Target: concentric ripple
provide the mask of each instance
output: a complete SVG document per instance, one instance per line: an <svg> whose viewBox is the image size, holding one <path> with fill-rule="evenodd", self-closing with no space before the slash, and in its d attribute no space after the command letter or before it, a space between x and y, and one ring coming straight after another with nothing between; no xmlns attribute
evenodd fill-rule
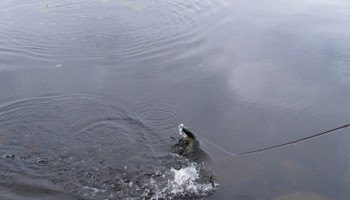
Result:
<svg viewBox="0 0 350 200"><path fill-rule="evenodd" d="M164 104L140 104L138 115L134 117L113 101L85 95L62 95L20 100L0 106L0 166L2 170L0 174L0 186L4 194L0 193L0 197L11 199L21 199L25 196L31 196L35 199L54 199L65 195L94 200L134 198L149 199L170 199L178 197L206 197L215 191L217 185L213 183L213 175L207 166L191 162L185 158L173 154L170 147L175 142L171 140L172 132L165 129L171 129L176 116L171 106ZM26 191L20 188L31 188Z"/></svg>
<svg viewBox="0 0 350 200"><path fill-rule="evenodd" d="M30 0L19 4L4 2L0 3L1 15L0 42L1 46L0 53L7 55L1 57L0 70L6 70L37 67L49 68L66 62L88 60L95 64L111 64L158 59L164 61L178 57L190 48L195 48L195 43L201 39L200 35L202 31L200 25L206 18L220 9L220 4L214 1L179 1L163 1L113 0L52 1L48 0L36 1Z"/></svg>

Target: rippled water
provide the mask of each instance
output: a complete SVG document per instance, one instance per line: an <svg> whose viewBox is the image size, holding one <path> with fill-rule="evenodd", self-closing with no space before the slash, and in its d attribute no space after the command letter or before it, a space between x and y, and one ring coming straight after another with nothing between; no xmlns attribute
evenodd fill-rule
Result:
<svg viewBox="0 0 350 200"><path fill-rule="evenodd" d="M201 39L197 37L199 30L198 25L204 21L206 16L210 16L218 10L212 1L193 1L189 2L183 1L145 1L111 0L77 1L73 2L67 1L46 1L27 1L23 3L10 2L2 3L1 25L4 29L0 32L4 44L2 50L6 55L3 62L12 67L26 68L34 66L39 67L54 67L65 62L72 63L87 63L98 65L109 65L141 61L163 60L167 62L175 56L179 57L177 49L186 47L190 52ZM25 67L20 64L28 62ZM62 60L57 65L56 60Z"/></svg>
<svg viewBox="0 0 350 200"><path fill-rule="evenodd" d="M215 186L204 177L213 174L207 166L200 163L193 163L185 158L172 153L171 146L175 143L171 138L171 123L176 123L176 118L171 119L171 110L167 111L162 105L142 105L138 116L131 117L121 108L94 97L79 95L72 95L68 96L54 96L23 100L6 105L1 107L0 123L2 128L1 132L3 136L1 146L2 159L6 165L3 176L5 189L15 193L19 190L25 190L17 194L24 198L34 192L35 198L66 193L86 199L114 199L142 197L149 199L161 197L169 198L180 197L198 197L210 195L215 190ZM29 175L28 183L20 177L25 174ZM164 122L163 132L161 130L162 124L152 124L151 122L159 123ZM47 181L42 183L37 181Z"/></svg>
<svg viewBox="0 0 350 200"><path fill-rule="evenodd" d="M309 136L350 122L350 34L350 5L346 0L326 1L282 1L174 0L170 1L112 0L84 0L74 1L34 0L22 1L8 0L0 2L0 199L68 199L187 199L193 197L212 199L261 200L330 199L348 200L350 196L349 129L343 129L332 134L282 148L251 155L233 157L229 155L274 145ZM182 122L197 135L201 145L201 151L210 156L208 163L197 163L175 154L172 148L178 137L178 126Z"/></svg>

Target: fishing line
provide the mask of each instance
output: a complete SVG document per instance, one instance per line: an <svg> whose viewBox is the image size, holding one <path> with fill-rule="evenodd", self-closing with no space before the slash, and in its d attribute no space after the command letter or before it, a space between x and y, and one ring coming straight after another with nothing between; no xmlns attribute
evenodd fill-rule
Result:
<svg viewBox="0 0 350 200"><path fill-rule="evenodd" d="M304 141L308 140L324 135L332 133L338 130L340 130L346 128L350 126L350 123L343 125L326 131L316 134L302 138L277 145L272 146L254 150L244 152L235 154L228 151L214 143L210 141L202 136L200 136L200 138L215 147L229 155L233 157L238 156L250 154L252 154L278 148L294 144Z"/></svg>

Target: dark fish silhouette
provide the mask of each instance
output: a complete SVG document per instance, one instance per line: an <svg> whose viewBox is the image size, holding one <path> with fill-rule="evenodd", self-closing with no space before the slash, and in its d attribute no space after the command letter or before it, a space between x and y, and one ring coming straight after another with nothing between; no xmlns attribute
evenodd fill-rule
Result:
<svg viewBox="0 0 350 200"><path fill-rule="evenodd" d="M198 162L210 162L211 160L209 155L200 148L200 143L199 141L193 132L186 128L185 128L183 124L180 124L179 127L180 134L184 134L183 135L174 146L175 147L175 151L178 155L186 157L193 161Z"/></svg>

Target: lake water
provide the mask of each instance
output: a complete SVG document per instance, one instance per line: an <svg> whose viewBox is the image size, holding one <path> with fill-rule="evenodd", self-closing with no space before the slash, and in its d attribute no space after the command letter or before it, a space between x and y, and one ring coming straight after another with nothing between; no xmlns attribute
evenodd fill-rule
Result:
<svg viewBox="0 0 350 200"><path fill-rule="evenodd" d="M243 200L348 200L350 196L350 129L342 129L336 132L292 145L259 153L233 157L229 155L276 145L322 132L350 122L350 2L345 0L298 1L284 0L253 1L239 0L79 0L75 1L33 0L21 1L8 0L0 2L0 200L49 200L162 199L185 199L191 197L218 200L226 199ZM198 136L203 151L210 155L211 161L204 165L172 154L181 122ZM203 174L215 173L215 184L210 184Z"/></svg>

